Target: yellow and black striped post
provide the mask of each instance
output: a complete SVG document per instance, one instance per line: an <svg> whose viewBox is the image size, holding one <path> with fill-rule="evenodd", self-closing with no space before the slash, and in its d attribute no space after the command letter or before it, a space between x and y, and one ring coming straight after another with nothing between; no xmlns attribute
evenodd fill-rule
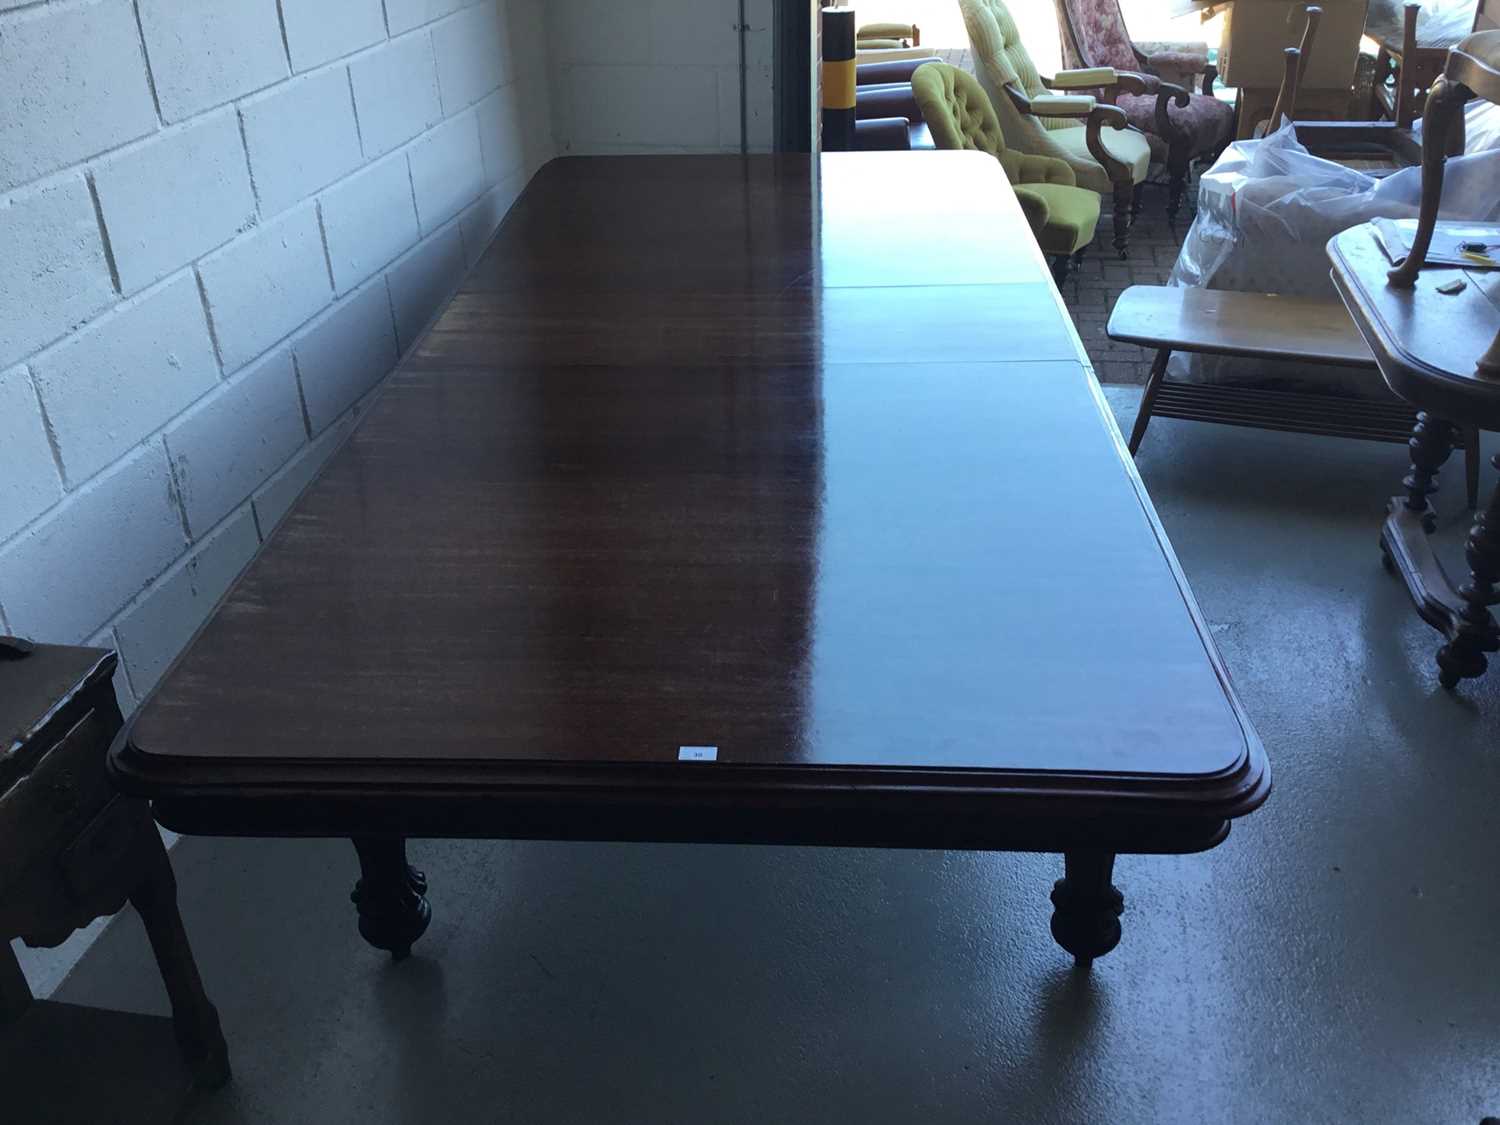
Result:
<svg viewBox="0 0 1500 1125"><path fill-rule="evenodd" d="M824 7L822 11L822 149L830 151L848 151L855 149L856 93L856 33L854 8L845 7Z"/></svg>

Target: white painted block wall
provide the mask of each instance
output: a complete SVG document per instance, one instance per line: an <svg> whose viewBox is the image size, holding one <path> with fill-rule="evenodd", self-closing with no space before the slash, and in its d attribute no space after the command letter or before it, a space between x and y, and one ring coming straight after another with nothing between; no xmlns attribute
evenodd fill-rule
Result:
<svg viewBox="0 0 1500 1125"><path fill-rule="evenodd" d="M0 629L55 642L99 641L122 652L121 698L127 711L141 698L293 499L288 482L306 483L345 424L474 260L532 173L553 155L544 0L51 0L19 6L0 2L0 613Z"/></svg>
<svg viewBox="0 0 1500 1125"><path fill-rule="evenodd" d="M0 0L0 632L114 648L122 655L116 690L127 714L147 693L345 435L365 401L478 257L531 175L560 149L577 153L739 150L738 0ZM771 148L771 0L747 0L751 149ZM46 996L98 932L101 921L53 952L17 949L35 992Z"/></svg>
<svg viewBox="0 0 1500 1125"><path fill-rule="evenodd" d="M547 5L549 41L552 52L554 130L560 152L572 154L738 152L740 148L739 1L733 0L551 0ZM773 0L745 0L748 129L745 135L751 151L770 151L773 143Z"/></svg>
<svg viewBox="0 0 1500 1125"><path fill-rule="evenodd" d="M554 155L543 0L0 0L0 632L117 648L122 660L116 688L127 713L146 694L351 426L353 417L476 258L533 172ZM34 990L45 996L99 929L93 926L58 951L19 951Z"/></svg>

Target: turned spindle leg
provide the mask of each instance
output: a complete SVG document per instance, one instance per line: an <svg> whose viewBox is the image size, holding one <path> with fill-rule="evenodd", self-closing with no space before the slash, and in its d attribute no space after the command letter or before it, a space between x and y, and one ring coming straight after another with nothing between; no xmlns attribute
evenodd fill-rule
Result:
<svg viewBox="0 0 1500 1125"><path fill-rule="evenodd" d="M1488 607L1496 601L1496 586L1500 579L1500 484L1497 485L1485 510L1477 516L1466 542L1466 557L1470 570L1469 580L1457 591L1465 604L1456 623L1456 636L1437 653L1441 684L1446 688L1454 688L1461 679L1477 677L1485 672L1487 665L1485 653L1500 650L1500 633ZM1500 469L1500 455L1491 462Z"/></svg>
<svg viewBox="0 0 1500 1125"><path fill-rule="evenodd" d="M1057 943L1074 957L1080 967L1088 968L1094 959L1110 952L1119 942L1121 935L1120 917L1124 908L1123 895L1110 881L1115 857L1111 852L1078 851L1065 853L1065 876L1055 883L1050 897L1054 907L1051 923L1051 931Z"/></svg>
<svg viewBox="0 0 1500 1125"><path fill-rule="evenodd" d="M171 1005L174 1033L181 1051L200 1088L219 1088L231 1078L228 1053L217 1011L205 993L178 909L176 881L166 851L153 823L144 830L142 847L146 850L146 875L129 897L143 923L160 970Z"/></svg>
<svg viewBox="0 0 1500 1125"><path fill-rule="evenodd" d="M357 907L360 934L371 946L390 952L394 960L402 960L410 954L412 944L426 931L431 918L431 908L425 896L427 885L425 875L407 864L404 839L397 837L357 837L352 840L361 864L361 876L350 897Z"/></svg>
<svg viewBox="0 0 1500 1125"><path fill-rule="evenodd" d="M1436 492L1439 470L1453 452L1455 441L1455 428L1446 421L1423 412L1418 414L1412 435L1408 442L1412 467L1403 481L1407 494L1405 505L1408 510L1422 514L1423 526L1430 533L1435 527L1436 517L1427 497Z"/></svg>

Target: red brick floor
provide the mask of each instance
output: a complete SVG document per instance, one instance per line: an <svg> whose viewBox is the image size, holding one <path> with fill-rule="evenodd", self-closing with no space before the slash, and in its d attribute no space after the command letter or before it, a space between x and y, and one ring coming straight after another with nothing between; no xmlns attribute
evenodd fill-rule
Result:
<svg viewBox="0 0 1500 1125"><path fill-rule="evenodd" d="M1121 261L1112 247L1111 198L1101 200L1103 217L1096 239L1083 264L1063 286L1063 294L1101 383L1144 384L1149 370L1152 353L1137 346L1110 342L1104 334L1108 316L1122 289L1134 284L1165 285L1192 217L1189 192L1175 231L1165 222L1166 186L1148 184L1141 213L1132 227L1129 259ZM973 62L968 48L940 49L937 55L948 63L973 73Z"/></svg>
<svg viewBox="0 0 1500 1125"><path fill-rule="evenodd" d="M1193 216L1185 200L1175 231L1165 221L1166 187L1147 184L1142 209L1131 230L1128 259L1122 261L1112 247L1112 227L1110 198L1103 199L1101 227L1081 266L1065 282L1061 291L1101 383L1144 384L1153 354L1138 346L1110 341L1104 333L1108 317L1122 290L1134 284L1165 285Z"/></svg>

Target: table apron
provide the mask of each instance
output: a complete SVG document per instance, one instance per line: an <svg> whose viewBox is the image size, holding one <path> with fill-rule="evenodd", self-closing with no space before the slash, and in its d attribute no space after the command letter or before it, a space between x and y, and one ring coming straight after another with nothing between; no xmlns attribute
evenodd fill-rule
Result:
<svg viewBox="0 0 1500 1125"><path fill-rule="evenodd" d="M157 820L168 829L187 835L242 837L327 837L387 835L409 838L458 838L619 842L666 842L1049 852L1090 849L1143 854L1184 854L1212 849L1228 836L1230 822L1225 817L1139 814L1017 815L1002 813L885 809L752 808L516 802L493 798L340 798L325 796L302 798L171 797L152 803Z"/></svg>

